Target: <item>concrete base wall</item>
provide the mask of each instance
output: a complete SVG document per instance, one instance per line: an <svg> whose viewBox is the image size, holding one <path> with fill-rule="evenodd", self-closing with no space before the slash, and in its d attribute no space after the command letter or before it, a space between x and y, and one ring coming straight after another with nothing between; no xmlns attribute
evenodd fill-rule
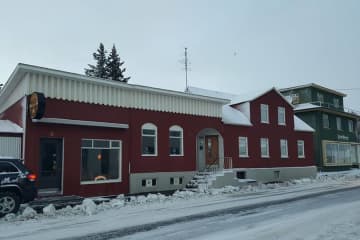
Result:
<svg viewBox="0 0 360 240"><path fill-rule="evenodd" d="M185 185L192 179L196 172L192 171L187 172L166 172L144 173L134 173L130 174L130 193L132 194L136 193L149 192L153 192L164 191L175 190L185 188ZM147 179L156 179L156 185L152 186L143 186L143 181ZM171 178L182 178L182 183L177 185L171 183Z"/></svg>
<svg viewBox="0 0 360 240"><path fill-rule="evenodd" d="M307 178L311 178L316 177L317 171L316 166L310 166L306 167L290 167L268 168L243 168L228 170L214 176L211 187L216 188L223 187L229 185L235 186L239 186L247 184L253 180L264 183L268 182L281 181L287 181L293 179ZM237 172L245 172L245 179L247 180L237 178Z"/></svg>

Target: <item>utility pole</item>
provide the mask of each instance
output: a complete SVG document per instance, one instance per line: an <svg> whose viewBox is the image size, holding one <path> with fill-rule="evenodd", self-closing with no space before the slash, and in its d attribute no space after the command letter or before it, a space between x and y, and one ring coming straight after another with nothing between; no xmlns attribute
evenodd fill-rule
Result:
<svg viewBox="0 0 360 240"><path fill-rule="evenodd" d="M185 67L186 83L186 85L185 92L188 92L188 60L187 51L187 47L185 47L185 62L184 60Z"/></svg>

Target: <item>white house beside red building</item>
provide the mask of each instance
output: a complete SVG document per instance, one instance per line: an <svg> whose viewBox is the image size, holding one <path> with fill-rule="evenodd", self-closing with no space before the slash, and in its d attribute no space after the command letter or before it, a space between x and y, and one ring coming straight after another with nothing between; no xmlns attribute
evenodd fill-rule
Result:
<svg viewBox="0 0 360 240"><path fill-rule="evenodd" d="M276 89L272 89L254 98L235 102L201 93L179 92L135 85L95 78L57 70L22 64L19 63L0 93L0 121L18 125L20 130L21 155L27 166L38 175L40 193L51 193L65 195L95 196L170 190L183 188L197 172L206 168L227 169L228 180L223 179L223 184L236 184L237 178L249 178L264 182L314 176L316 169L313 157L312 129L294 115L292 105L288 103ZM12 134L19 138L19 131Z"/></svg>

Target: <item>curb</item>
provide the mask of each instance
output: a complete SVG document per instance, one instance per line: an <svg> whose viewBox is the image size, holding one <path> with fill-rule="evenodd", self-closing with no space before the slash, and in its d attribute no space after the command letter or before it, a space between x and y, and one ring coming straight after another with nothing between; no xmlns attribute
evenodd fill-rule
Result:
<svg viewBox="0 0 360 240"><path fill-rule="evenodd" d="M237 212L252 210L257 208L264 207L297 201L323 195L333 194L333 193L349 191L360 188L360 186L354 186L352 187L344 188L322 191L322 192L306 194L301 196L294 197L280 200L273 200L265 202L245 205L237 207L233 207L201 213L180 217L175 218L146 224L127 227L121 229L98 233L77 237L63 238L63 240L67 239L80 240L86 239L87 240L110 239L122 237L133 234L139 232L143 232L152 230L161 227L174 224L179 223L196 220L228 214L239 213Z"/></svg>

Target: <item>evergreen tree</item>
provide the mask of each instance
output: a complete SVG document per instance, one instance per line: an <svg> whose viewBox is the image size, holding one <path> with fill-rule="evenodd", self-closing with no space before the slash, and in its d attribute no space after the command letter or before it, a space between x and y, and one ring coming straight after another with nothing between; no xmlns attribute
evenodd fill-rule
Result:
<svg viewBox="0 0 360 240"><path fill-rule="evenodd" d="M96 52L93 53L93 56L96 61L96 66L89 64L88 63L89 69L85 69L85 74L88 76L90 76L102 78L107 78L108 76L106 70L106 64L107 60L106 55L106 51L103 44L101 42Z"/></svg>
<svg viewBox="0 0 360 240"><path fill-rule="evenodd" d="M125 78L123 74L126 70L126 68L122 69L121 68L121 67L124 63L124 61L120 61L120 58L117 52L115 45L113 45L112 49L106 63L106 70L108 78L116 81L127 82L130 78L131 77L127 77Z"/></svg>

